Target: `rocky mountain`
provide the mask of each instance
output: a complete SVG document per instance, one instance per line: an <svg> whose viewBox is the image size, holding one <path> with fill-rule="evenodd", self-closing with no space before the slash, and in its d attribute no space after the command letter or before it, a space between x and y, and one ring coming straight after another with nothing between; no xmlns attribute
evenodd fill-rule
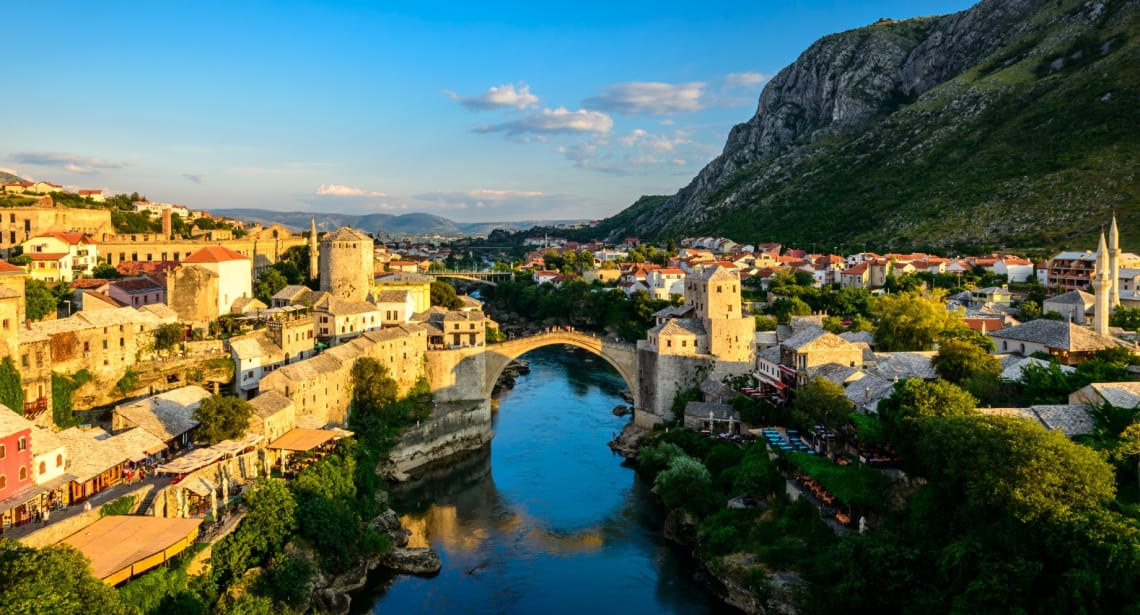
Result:
<svg viewBox="0 0 1140 615"><path fill-rule="evenodd" d="M549 221L533 220L527 221L462 223L438 216L424 213L412 213L399 215L379 214L358 215L337 213L273 211L268 209L212 209L212 213L242 220L260 223L264 225L281 224L296 230L309 230L311 219L315 218L318 230L329 231L346 225L371 233L381 233L398 236L423 236L438 235L451 237L460 236L485 236L495 229L513 230L561 224L573 225L586 222L583 220Z"/></svg>
<svg viewBox="0 0 1140 615"><path fill-rule="evenodd" d="M985 0L957 14L900 21L882 20L870 26L821 38L765 86L754 117L731 130L723 151L684 188L670 197L645 197L598 227L606 236L677 237L710 233L748 241L772 240L801 246L970 249L1005 246L1046 248L1087 242L1115 209L1122 220L1124 240L1140 241L1140 60L1140 0Z"/></svg>
<svg viewBox="0 0 1140 615"><path fill-rule="evenodd" d="M0 171L0 184L15 182L20 182L27 181L22 178L18 176L4 171Z"/></svg>

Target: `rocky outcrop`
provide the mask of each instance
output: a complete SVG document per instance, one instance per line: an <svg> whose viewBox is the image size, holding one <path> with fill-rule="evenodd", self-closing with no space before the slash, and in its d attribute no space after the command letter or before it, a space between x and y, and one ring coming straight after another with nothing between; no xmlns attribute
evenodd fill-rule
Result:
<svg viewBox="0 0 1140 615"><path fill-rule="evenodd" d="M415 548L399 547L391 550L384 554L380 561L382 565L396 572L408 574L424 575L435 574L441 570L441 559L437 552L427 548Z"/></svg>
<svg viewBox="0 0 1140 615"><path fill-rule="evenodd" d="M642 436L648 432L646 428L636 425L633 421L629 421L615 439L608 443L608 446L615 452L627 459L633 459L636 455L638 443Z"/></svg>
<svg viewBox="0 0 1140 615"><path fill-rule="evenodd" d="M612 226L602 225L610 240L634 234L644 237L680 236L720 232L739 241L759 239L732 234L771 229L775 236L760 239L789 241L791 236L819 238L822 244L852 230L841 225L820 225L821 218L867 215L882 200L881 218L855 230L882 237L882 224L910 229L930 215L908 219L897 210L917 200L930 200L929 208L993 209L986 196L974 194L952 183L963 178L952 170L978 148L970 144L971 133L994 134L981 115L999 104L1013 105L1001 116L1024 114L1026 127L1039 128L1046 109L1030 112L1046 92L1056 92L1056 106L1068 100L1074 109L1093 102L1110 103L1112 96L1135 96L1135 88L1122 77L1135 62L1136 48L1126 37L1137 21L1137 2L1085 2L1074 8L1043 0L983 0L972 8L952 15L896 21L889 20L819 39L764 87L754 117L730 130L722 154L709 163L685 188L655 207L633 207L617 216ZM1059 68L1087 60L1091 52L1104 57L1120 46L1130 50L1115 57L1115 72L1089 71L1087 78L1112 94L1107 99L1075 100L1061 89L1080 85L1060 78L1043 84L1041 66ZM932 165L942 163L931 188L910 195L885 181L853 187L844 171L863 161L889 178L928 172ZM1041 184L1010 186L1004 200L1023 199L1029 204L1070 192L1063 184L1076 178L1041 178ZM1130 178L1135 159L1125 156L1104 165L1101 174L1122 181ZM1013 211L1003 211L983 225L1024 234L1032 233L1031 221L1016 229L1000 222L1022 222ZM1083 127L1066 118L1044 129L1082 134ZM932 160L927 157L941 145L954 148L954 155ZM1071 50L1083 37L1098 42L1094 51ZM857 212L839 212L825 207L851 201ZM1113 143L1089 138L1090 155ZM1134 194L1124 185L1111 192L1118 202ZM993 171L993 179L1022 179L1011 171ZM846 197L847 192L867 192L866 199ZM990 237L994 230L982 229L978 241ZM986 78L1012 66L1010 74ZM1117 136L1117 141L1127 140L1131 133ZM1120 115L1107 109L1104 117ZM1009 143L1017 155L1019 143Z"/></svg>

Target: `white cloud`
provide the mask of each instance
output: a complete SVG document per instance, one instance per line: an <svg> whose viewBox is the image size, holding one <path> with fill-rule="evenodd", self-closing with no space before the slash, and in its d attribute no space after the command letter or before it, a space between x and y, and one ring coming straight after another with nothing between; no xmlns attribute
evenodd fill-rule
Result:
<svg viewBox="0 0 1140 615"><path fill-rule="evenodd" d="M55 152L18 152L10 155L10 159L16 162L24 164L61 168L66 171L79 174L96 174L105 169L118 169L128 166L127 162L113 161L67 153Z"/></svg>
<svg viewBox="0 0 1140 615"><path fill-rule="evenodd" d="M452 91L445 90L444 94L470 110L475 111L493 110L505 108L523 109L534 106L539 102L539 97L530 93L528 84L520 83L517 89L514 84L506 84L495 87L491 87L485 92L477 96L461 96Z"/></svg>
<svg viewBox="0 0 1140 615"><path fill-rule="evenodd" d="M563 107L554 110L545 109L540 113L528 115L520 119L500 124L479 127L475 131L481 133L504 132L509 136L522 135L530 133L543 134L570 133L609 133L613 126L613 119L605 113L581 109L577 111L570 111Z"/></svg>
<svg viewBox="0 0 1140 615"><path fill-rule="evenodd" d="M362 197L380 197L387 196L383 193L374 191L370 191L337 184L320 184L317 189L316 194L323 196Z"/></svg>
<svg viewBox="0 0 1140 615"><path fill-rule="evenodd" d="M767 80L767 75L757 72L736 72L727 74L724 79L724 87L727 89L752 88L762 83Z"/></svg>
<svg viewBox="0 0 1140 615"><path fill-rule="evenodd" d="M583 106L628 116L641 114L658 115L669 115L699 111L707 105L701 100L705 83L697 82L678 84L654 82L628 82L609 86L600 95L584 100Z"/></svg>

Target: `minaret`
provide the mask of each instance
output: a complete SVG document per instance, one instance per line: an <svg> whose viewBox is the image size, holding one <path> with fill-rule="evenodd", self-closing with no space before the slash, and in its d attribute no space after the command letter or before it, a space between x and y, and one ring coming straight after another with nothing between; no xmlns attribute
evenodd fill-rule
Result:
<svg viewBox="0 0 1140 615"><path fill-rule="evenodd" d="M308 239L309 253L309 279L317 279L319 276L319 251L317 239L317 232L315 224L315 217L311 219L310 235Z"/></svg>
<svg viewBox="0 0 1140 615"><path fill-rule="evenodd" d="M1112 218L1109 235L1108 252L1109 263L1108 261L1109 277L1111 285L1110 296L1110 306L1114 309L1120 305L1119 290L1119 271L1121 250L1119 244L1119 235L1115 213L1114 211Z"/></svg>
<svg viewBox="0 0 1140 615"><path fill-rule="evenodd" d="M1096 255L1096 265L1093 279L1091 283L1095 293L1094 322L1094 331L1099 334L1108 335L1110 281L1108 275L1107 250L1103 231L1102 231Z"/></svg>

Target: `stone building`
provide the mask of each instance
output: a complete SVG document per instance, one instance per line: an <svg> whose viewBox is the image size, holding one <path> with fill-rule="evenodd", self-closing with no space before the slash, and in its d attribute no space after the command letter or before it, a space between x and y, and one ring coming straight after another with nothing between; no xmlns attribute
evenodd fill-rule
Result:
<svg viewBox="0 0 1140 615"><path fill-rule="evenodd" d="M684 306L667 308L657 313L658 324L648 332L647 339L638 341L638 387L643 419L668 420L674 398L681 391L698 386L707 379L719 381L725 376L749 373L754 368L754 319L742 310L739 274L733 269L714 265L687 276L684 283L685 301Z"/></svg>
<svg viewBox="0 0 1140 615"><path fill-rule="evenodd" d="M172 239L160 233L114 234L110 229L104 235L95 235L99 242L99 257L117 268L122 263L145 262L181 262L206 244L224 247L246 257L254 268L253 275L260 275L267 268L280 260L289 248L305 245L305 239L282 228L271 228L247 234L239 238L231 238L228 231L209 231L202 235L191 239Z"/></svg>
<svg viewBox="0 0 1140 615"><path fill-rule="evenodd" d="M419 313L427 310L431 307L430 298L430 289L432 278L426 275L396 272L379 275L375 277L373 287L374 294L389 290L405 291L409 293L411 297L413 313Z"/></svg>
<svg viewBox="0 0 1140 615"><path fill-rule="evenodd" d="M203 267L192 265L184 265L175 268L167 272L167 287L166 292L168 304L178 315L179 320L197 327L204 327L219 317L218 305L220 301L219 284L219 275Z"/></svg>
<svg viewBox="0 0 1140 615"><path fill-rule="evenodd" d="M381 315L383 325L385 326L410 322L416 312L411 293L406 290L381 290L374 292L375 304Z"/></svg>
<svg viewBox="0 0 1140 615"><path fill-rule="evenodd" d="M110 211L105 209L75 209L54 205L48 196L43 201L44 205L25 207L4 208L0 216L0 249L10 254L11 250L31 238L49 232L79 232L98 238L104 234L113 232Z"/></svg>
<svg viewBox="0 0 1140 615"><path fill-rule="evenodd" d="M414 316L413 320L428 327L428 345L431 349L480 347L485 345L486 326L490 322L481 311L452 311L436 306Z"/></svg>
<svg viewBox="0 0 1140 615"><path fill-rule="evenodd" d="M313 317L317 340L322 343L334 346L359 336L365 332L381 328L382 320L380 312L376 305L365 301L339 298L330 293L322 293L313 303Z"/></svg>
<svg viewBox="0 0 1140 615"><path fill-rule="evenodd" d="M294 402L299 424L304 417L317 426L331 424L341 426L346 425L351 398L351 369L357 359L367 356L378 361L387 368L391 377L396 381L400 395L407 393L424 374L424 359L427 346L427 329L420 325L412 324L366 332L361 336L312 358L281 367L262 378L259 388L262 394L273 390Z"/></svg>
<svg viewBox="0 0 1140 615"><path fill-rule="evenodd" d="M230 313L235 301L243 297L252 297L252 270L250 258L223 246L207 246L196 251L182 261L184 265L195 265L207 269L218 276L217 314L221 315Z"/></svg>
<svg viewBox="0 0 1140 615"><path fill-rule="evenodd" d="M246 400L257 394L260 381L263 376L281 367L310 357L315 354L314 319L309 310L300 305L286 308L274 308L261 313L266 320L266 329L233 338L229 341L230 352L235 362L234 390L236 394Z"/></svg>
<svg viewBox="0 0 1140 615"><path fill-rule="evenodd" d="M365 301L370 297L373 266L373 242L370 236L346 226L321 237L319 250L320 290L328 292L337 298L359 301Z"/></svg>
<svg viewBox="0 0 1140 615"><path fill-rule="evenodd" d="M0 260L0 285L9 289L18 295L17 321L22 322L25 317L25 302L27 271L24 268L13 265L5 261Z"/></svg>
<svg viewBox="0 0 1140 615"><path fill-rule="evenodd" d="M29 273L32 278L52 282L69 282L90 272L97 263L97 248L95 240L89 235L79 232L46 232L32 237L20 244L24 255L31 259Z"/></svg>

